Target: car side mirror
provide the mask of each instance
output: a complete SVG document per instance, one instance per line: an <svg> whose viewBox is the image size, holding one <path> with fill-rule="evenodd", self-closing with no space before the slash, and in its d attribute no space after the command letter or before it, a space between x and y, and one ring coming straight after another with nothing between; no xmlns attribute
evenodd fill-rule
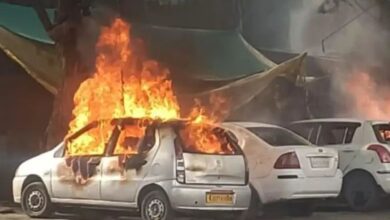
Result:
<svg viewBox="0 0 390 220"><path fill-rule="evenodd" d="M137 154L133 156L127 159L126 158L125 167L127 169L134 169L138 170L139 169L147 163L146 159L145 161L145 156L141 154Z"/></svg>

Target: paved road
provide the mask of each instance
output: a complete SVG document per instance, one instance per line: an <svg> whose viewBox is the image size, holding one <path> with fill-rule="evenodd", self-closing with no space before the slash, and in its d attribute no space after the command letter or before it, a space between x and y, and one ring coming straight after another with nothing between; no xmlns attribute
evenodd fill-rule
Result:
<svg viewBox="0 0 390 220"><path fill-rule="evenodd" d="M374 213L360 214L345 212L339 212L337 213L315 213L312 217L304 218L296 218L282 217L262 218L258 219L261 220L293 220L291 219L298 220L385 220L390 218L390 212L382 212ZM0 220L28 220L30 219L21 214L8 214L4 215L0 215ZM69 219L59 218L56 218L52 220L67 220ZM138 218L134 218L130 220L139 220ZM101 219L104 220L109 220L109 218L104 218L106 219ZM125 220L129 220L131 219L127 219Z"/></svg>
<svg viewBox="0 0 390 220"><path fill-rule="evenodd" d="M283 216L278 215L277 213L273 214L274 216L260 218L259 220L383 220L390 219L390 210L373 212L371 213L355 213L347 211L342 211L332 210L330 211L319 211L315 213L312 217L302 218L294 218ZM16 213L6 214L0 214L0 220L29 220L29 218L22 214L20 210L16 209ZM72 218L61 216L60 217L51 219L54 220L74 220L80 218ZM138 218L118 218L121 220L141 220ZM104 217L102 216L101 220L114 220L114 218ZM194 219L187 219L182 220L196 220Z"/></svg>

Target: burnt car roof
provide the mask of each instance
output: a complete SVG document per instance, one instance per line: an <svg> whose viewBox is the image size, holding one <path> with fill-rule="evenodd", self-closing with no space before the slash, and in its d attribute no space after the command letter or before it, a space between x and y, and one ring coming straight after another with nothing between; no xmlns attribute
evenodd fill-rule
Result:
<svg viewBox="0 0 390 220"><path fill-rule="evenodd" d="M85 126L74 133L64 138L67 139L72 139L78 136L88 130L99 125L99 123L106 122L112 123L110 124L113 125L140 125L162 127L169 126L180 127L185 125L191 122L190 120L182 119L163 120L159 119L146 118L142 118L124 117L125 118L120 118L106 119L96 120L89 123ZM213 125L217 128L218 126Z"/></svg>

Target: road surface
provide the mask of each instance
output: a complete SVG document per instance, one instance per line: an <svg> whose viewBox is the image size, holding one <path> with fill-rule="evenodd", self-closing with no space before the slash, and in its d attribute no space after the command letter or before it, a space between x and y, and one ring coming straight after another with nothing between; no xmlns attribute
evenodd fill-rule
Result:
<svg viewBox="0 0 390 220"><path fill-rule="evenodd" d="M340 210L334 209L336 210L319 211L315 212L312 217L298 218L294 218L281 215L275 213L271 216L259 218L259 220L381 220L390 219L390 210L384 210L375 212L365 213L355 213L348 211L344 210ZM29 220L29 218L22 213L19 208L14 208L13 213L4 214L0 214L0 220ZM140 220L140 218L125 218L123 217L119 218L105 217L101 216L100 220ZM81 220L80 218L74 217L59 216L56 218L51 219L53 220ZM185 218L184 220L197 220L194 218Z"/></svg>

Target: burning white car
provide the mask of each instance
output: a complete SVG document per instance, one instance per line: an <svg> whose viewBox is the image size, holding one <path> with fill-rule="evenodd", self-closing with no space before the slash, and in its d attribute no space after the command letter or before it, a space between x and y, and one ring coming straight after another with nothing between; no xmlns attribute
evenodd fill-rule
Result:
<svg viewBox="0 0 390 220"><path fill-rule="evenodd" d="M202 140L208 147L197 146L201 138L187 140L188 136L200 129L189 125L182 121L160 122L147 122L130 118L103 121L94 121L71 136L52 150L31 159L20 165L16 172L13 183L13 193L15 202L20 203L25 213L32 217L43 217L48 216L54 211L54 207L68 206L91 207L102 209L112 208L126 210L139 210L143 219L148 220L156 219L165 220L174 219L175 211L215 211L234 216L248 209L251 193L248 182L248 175L245 158L233 135L218 127L210 127L208 140ZM94 150L92 154L84 154L91 146Z"/></svg>
<svg viewBox="0 0 390 220"><path fill-rule="evenodd" d="M258 123L240 122L238 123L225 123L224 127L232 131L237 136L239 145L243 148L244 153L247 158L250 171L250 180L253 190L251 205L250 216L256 215L255 210L259 209L260 205L268 204L281 201L288 201L292 215L310 215L313 211L312 207L313 199L319 199L337 197L341 189L342 183L342 174L338 167L338 156L337 151L332 149L313 146L309 142L288 130L277 126Z"/></svg>

